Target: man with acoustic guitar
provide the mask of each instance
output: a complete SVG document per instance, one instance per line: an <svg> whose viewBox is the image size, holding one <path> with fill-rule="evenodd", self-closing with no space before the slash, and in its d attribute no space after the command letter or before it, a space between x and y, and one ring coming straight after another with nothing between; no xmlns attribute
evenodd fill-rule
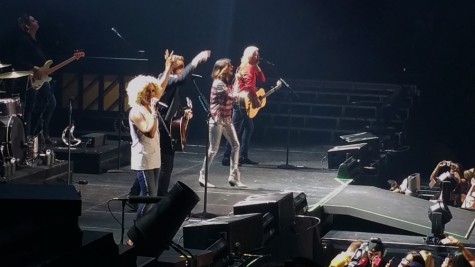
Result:
<svg viewBox="0 0 475 267"><path fill-rule="evenodd" d="M256 94L256 82L265 83L265 76L258 64L259 62L259 49L254 46L249 46L244 50L240 66L237 68L233 88L240 94L245 94L249 99L253 108L258 108L262 104ZM252 134L254 129L254 124L251 118L246 113L246 111L240 108L237 102L233 104L233 111L232 118L233 124L240 138L240 144L241 146L239 164L246 164L257 165L258 163L248 158L248 151ZM231 149L231 145L227 142L221 165L229 166L230 162Z"/></svg>
<svg viewBox="0 0 475 267"><path fill-rule="evenodd" d="M51 86L49 82L45 82L39 89L29 88L26 93L26 99L24 115L26 126L25 131L26 135L37 135L42 131L45 143L50 144L55 143L50 137L49 126L53 112L56 106L56 99ZM16 70L32 71L34 80L40 80L48 75L47 69L39 67L43 65L48 60L40 44L36 38L36 34L39 28L39 22L32 15L24 14L18 18L18 23L19 27L23 33L19 40L17 52L16 65Z"/></svg>

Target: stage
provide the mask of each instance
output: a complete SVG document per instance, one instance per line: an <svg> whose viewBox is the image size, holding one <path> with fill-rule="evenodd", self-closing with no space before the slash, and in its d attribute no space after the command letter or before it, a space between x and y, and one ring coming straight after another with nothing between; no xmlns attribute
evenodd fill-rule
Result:
<svg viewBox="0 0 475 267"><path fill-rule="evenodd" d="M250 156L253 160L258 161L259 165L244 165L240 167L242 181L249 188L239 189L230 187L227 181L229 167L222 166L220 156L210 165L209 180L217 188L208 188L205 206L204 188L198 184L198 175L203 161L205 146L191 143L186 147L186 151L177 153L170 188L178 181L187 185L199 196L200 200L182 226L187 226L204 223L200 215L203 211L216 216L225 216L232 215L236 204L250 197L266 195L285 195L290 193L294 198L301 193L305 193L307 204L306 215L316 217L318 227L306 239L314 237L313 241L299 239L298 231L310 231L304 218L299 217L296 223L277 229L273 237L257 253L276 254L283 258L297 256L327 258L338 250L342 250L354 239L367 239L372 236L379 236L386 242L389 253L396 256L413 247L430 249L435 253L440 252L443 256L451 251L437 246L429 246L424 243L424 237L431 234L431 223L427 215L428 207L434 204L426 200L391 192L387 183L387 188L379 188L369 185L371 178L366 177L362 180L365 185L358 185L358 181L337 178L337 170L327 170L327 156L328 146L289 147L288 159L285 147L257 145L251 149ZM97 174L73 172L72 180L81 197L81 214L78 219L80 229L86 232L94 232L111 233L116 245L128 239L127 230L134 225L135 213L126 206L124 210L124 237L121 229L122 202L114 198L126 198L135 176L126 165ZM475 243L473 235L467 241L463 237L466 233L474 216L474 212L449 207L454 217L446 226L446 231L462 240L467 246L472 247ZM182 245L188 241L181 226L174 238L175 242ZM238 241L243 244L249 241L248 235L242 235ZM278 220L288 215L280 214ZM375 180L373 184L385 184ZM376 176L371 179L384 179ZM14 183L14 178L7 183ZM61 178L54 181L61 183ZM52 183L51 179L45 183Z"/></svg>

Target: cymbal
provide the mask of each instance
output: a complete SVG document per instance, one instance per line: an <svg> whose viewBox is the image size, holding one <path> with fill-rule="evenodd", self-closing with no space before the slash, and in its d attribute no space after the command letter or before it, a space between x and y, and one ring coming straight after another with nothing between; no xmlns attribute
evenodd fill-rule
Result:
<svg viewBox="0 0 475 267"><path fill-rule="evenodd" d="M22 77L30 75L34 74L33 73L32 71L12 71L14 72L10 72L2 73L0 75L0 79L10 79Z"/></svg>
<svg viewBox="0 0 475 267"><path fill-rule="evenodd" d="M0 68L8 67L12 65L10 64L4 64L0 63Z"/></svg>

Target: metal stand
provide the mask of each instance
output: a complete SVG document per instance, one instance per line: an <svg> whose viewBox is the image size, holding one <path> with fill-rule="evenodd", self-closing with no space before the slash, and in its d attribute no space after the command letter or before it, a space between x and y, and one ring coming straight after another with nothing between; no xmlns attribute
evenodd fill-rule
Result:
<svg viewBox="0 0 475 267"><path fill-rule="evenodd" d="M67 177L68 185L71 185L72 183L71 168L71 137L72 119L72 100L73 99L69 98L68 110L69 115L68 128L68 173Z"/></svg>
<svg viewBox="0 0 475 267"><path fill-rule="evenodd" d="M289 164L289 150L291 138L291 123L292 103L293 95L298 96L293 90L287 82L285 82L281 77L280 80L290 91L288 95L288 111L287 115L288 119L287 129L287 133L286 154L286 163L277 167L280 169L292 169L301 168L304 166L297 166Z"/></svg>
<svg viewBox="0 0 475 267"><path fill-rule="evenodd" d="M203 206L203 210L201 213L193 214L192 216L196 218L207 219L217 217L217 215L210 213L207 212L207 200L208 178L208 172L209 168L208 157L209 159L208 152L210 143L209 142L209 134L207 134L205 151L205 176L204 193ZM209 121L211 118L210 112L209 105L206 99L200 90L194 79L193 78L193 82L199 95L199 99L201 104L207 115L207 133L209 132Z"/></svg>
<svg viewBox="0 0 475 267"><path fill-rule="evenodd" d="M118 117L116 123L118 133L117 148L117 169L111 169L106 172L111 173L122 173L126 171L124 171L120 169L121 165L121 153L122 131L122 127L124 111L124 98L125 84L123 76L121 76L119 82L118 111Z"/></svg>

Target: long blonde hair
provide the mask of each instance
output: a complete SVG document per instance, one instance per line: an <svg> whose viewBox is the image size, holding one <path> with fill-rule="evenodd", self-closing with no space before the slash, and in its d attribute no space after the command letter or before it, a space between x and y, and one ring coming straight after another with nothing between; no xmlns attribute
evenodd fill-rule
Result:
<svg viewBox="0 0 475 267"><path fill-rule="evenodd" d="M260 49L255 46L250 46L246 47L241 58L241 64L244 63L249 63L249 59L253 56L254 52L258 51Z"/></svg>
<svg viewBox="0 0 475 267"><path fill-rule="evenodd" d="M141 95L144 90L151 84L152 84L155 90L155 94L158 99L162 96L164 90L160 87L158 79L152 76L139 75L129 81L126 91L128 96L128 103L130 107L137 106L141 104Z"/></svg>

